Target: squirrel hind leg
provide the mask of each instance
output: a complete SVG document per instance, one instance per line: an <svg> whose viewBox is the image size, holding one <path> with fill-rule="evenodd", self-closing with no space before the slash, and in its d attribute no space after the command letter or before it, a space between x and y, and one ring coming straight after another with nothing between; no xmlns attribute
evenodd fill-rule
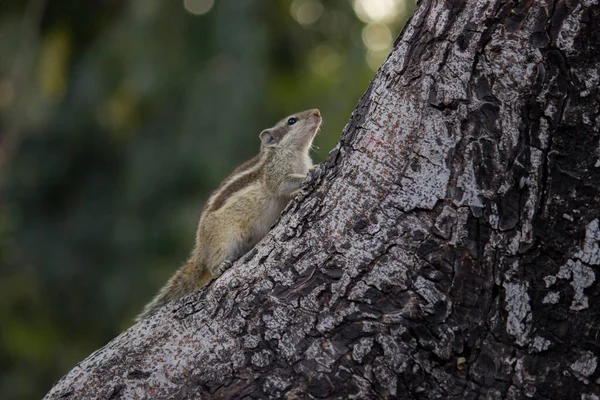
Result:
<svg viewBox="0 0 600 400"><path fill-rule="evenodd" d="M206 259L208 270L213 277L218 277L232 266L234 262L249 251L253 247L254 242L248 238L248 232L240 229L241 232L225 237L219 242L214 243L210 253L210 257Z"/></svg>
<svg viewBox="0 0 600 400"><path fill-rule="evenodd" d="M216 268L216 275L214 276L220 276L232 266L235 260L228 259L224 261Z"/></svg>

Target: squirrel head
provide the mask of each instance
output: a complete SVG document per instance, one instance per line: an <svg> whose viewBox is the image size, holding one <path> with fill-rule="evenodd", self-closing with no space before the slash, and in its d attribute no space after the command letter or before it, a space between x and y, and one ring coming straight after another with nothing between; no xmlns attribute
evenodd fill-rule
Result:
<svg viewBox="0 0 600 400"><path fill-rule="evenodd" d="M281 120L274 127L263 130L259 135L261 142L261 150L267 148L283 148L292 150L307 151L311 144L320 126L322 120L319 109L312 109L293 114Z"/></svg>

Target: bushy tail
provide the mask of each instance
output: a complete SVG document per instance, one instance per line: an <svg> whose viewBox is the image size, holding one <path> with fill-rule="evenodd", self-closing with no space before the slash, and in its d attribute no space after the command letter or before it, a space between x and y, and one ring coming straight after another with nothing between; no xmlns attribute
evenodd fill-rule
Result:
<svg viewBox="0 0 600 400"><path fill-rule="evenodd" d="M155 314L159 309L168 303L179 299L192 292L197 288L202 286L205 282L209 280L211 276L205 276L205 268L200 268L189 263L180 268L161 289L151 302L146 305L141 313L136 318L136 322L151 316Z"/></svg>

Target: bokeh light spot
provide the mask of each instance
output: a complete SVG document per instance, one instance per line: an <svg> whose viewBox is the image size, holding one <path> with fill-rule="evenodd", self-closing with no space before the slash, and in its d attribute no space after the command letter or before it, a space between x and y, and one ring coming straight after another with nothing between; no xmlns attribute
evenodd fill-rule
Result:
<svg viewBox="0 0 600 400"><path fill-rule="evenodd" d="M368 24L363 28L362 33L362 39L364 44L369 50L376 51L382 51L391 48L392 38L392 34L389 28L384 24Z"/></svg>
<svg viewBox="0 0 600 400"><path fill-rule="evenodd" d="M342 60L340 54L333 48L327 45L320 45L311 52L309 58L309 62L312 70L321 75L326 76L330 75L336 71L340 67Z"/></svg>
<svg viewBox="0 0 600 400"><path fill-rule="evenodd" d="M320 1L312 0L294 0L291 5L290 10L291 14L295 20L299 23L303 25L309 25L314 23L318 21L322 16L324 11L324 7Z"/></svg>
<svg viewBox="0 0 600 400"><path fill-rule="evenodd" d="M357 16L363 21L368 23L375 22L390 22L394 21L400 12L400 8L405 6L405 0L353 0L353 6Z"/></svg>
<svg viewBox="0 0 600 400"><path fill-rule="evenodd" d="M212 8L214 4L214 0L184 0L183 4L185 9L192 14L197 15L202 15L208 13Z"/></svg>

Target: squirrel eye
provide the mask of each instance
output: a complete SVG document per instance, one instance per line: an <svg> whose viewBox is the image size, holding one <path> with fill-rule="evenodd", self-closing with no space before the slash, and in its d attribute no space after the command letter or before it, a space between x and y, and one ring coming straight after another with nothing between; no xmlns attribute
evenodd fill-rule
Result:
<svg viewBox="0 0 600 400"><path fill-rule="evenodd" d="M296 117L292 117L288 119L287 122L288 125L292 125L296 123L299 120Z"/></svg>

